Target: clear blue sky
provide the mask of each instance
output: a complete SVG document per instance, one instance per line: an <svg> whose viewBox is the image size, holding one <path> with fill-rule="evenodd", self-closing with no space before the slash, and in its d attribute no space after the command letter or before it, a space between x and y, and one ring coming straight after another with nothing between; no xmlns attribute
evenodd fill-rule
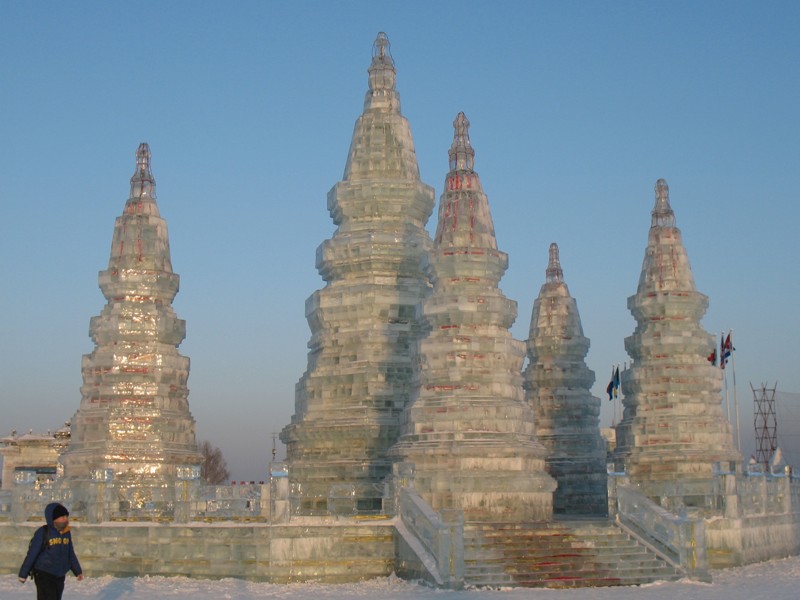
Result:
<svg viewBox="0 0 800 600"><path fill-rule="evenodd" d="M107 266L113 225L127 198L137 144L149 142L161 213L169 223L173 265L182 285L173 307L187 323L187 338L179 350L191 359L190 404L200 438L220 446L236 479L263 479L273 438L294 413L294 385L306 367L308 332L303 301L324 283L314 268L316 247L335 232L326 208L326 192L341 178L355 120L361 112L373 39L380 30L389 35L404 113L412 127L422 179L441 194L455 115L463 110L470 120L477 169L490 200L499 246L511 256L501 288L520 305L514 337L527 338L532 305L544 280L550 242L559 243L564 273L592 345L587 361L598 377L593 393L603 397L611 364L627 361L623 341L635 328L625 301L637 288L657 179L665 177L699 290L711 298L703 326L713 334L733 327L742 427L752 430L752 383L768 382L785 391L800 391L798 299L800 295L798 223L800 147L800 3L793 1L426 2L28 2L0 0L0 201L3 211L0 257L0 432L56 429L80 406L81 356L92 350L88 322L104 305L96 274ZM604 402L603 425L611 421L610 403Z"/></svg>

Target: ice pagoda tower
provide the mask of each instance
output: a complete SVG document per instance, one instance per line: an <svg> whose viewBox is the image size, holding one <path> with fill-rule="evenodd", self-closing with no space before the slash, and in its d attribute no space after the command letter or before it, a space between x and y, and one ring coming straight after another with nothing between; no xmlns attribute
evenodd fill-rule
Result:
<svg viewBox="0 0 800 600"><path fill-rule="evenodd" d="M421 259L432 243L424 227L435 204L433 188L421 182L409 124L401 113L395 68L386 34L380 33L375 41L363 113L356 122L343 178L328 194L328 209L337 229L332 238L322 243L317 251L317 268L327 285L310 296L306 303L306 315L311 331L307 370L296 386L295 413L279 438L286 444L293 512L301 514L379 510L383 499L380 483L392 468L387 453L399 435L399 419L410 395L413 354L423 326L416 309L431 289L421 267Z"/></svg>
<svg viewBox="0 0 800 600"><path fill-rule="evenodd" d="M617 427L616 463L624 468L633 483L639 484L645 493L672 508L703 506L710 494L715 463L720 463L725 471L742 459L734 446L730 426L722 413L720 369L712 365L707 358L715 346L715 339L701 327L700 320L708 307L708 297L696 291L688 259L669 199L669 188L662 178L655 185L656 198L646 251L636 294L628 298L628 307L637 323L634 333L625 340L625 347L632 360L632 367L621 372L621 389L623 397L623 418Z"/></svg>
<svg viewBox="0 0 800 600"><path fill-rule="evenodd" d="M403 416L403 435L391 454L399 461L414 464L414 489L435 509L461 509L467 521L516 521L549 520L552 516L552 494L557 484L545 471L545 448L535 440L532 408L524 400L521 371L525 353L524 343L513 339L509 330L517 315L517 303L506 298L497 286L508 265L508 255L498 250L487 198L474 167L474 152L469 139L469 121L459 112L449 156L450 169L440 201L434 248L429 255L427 271L435 289L422 310L430 333L421 341L413 400Z"/></svg>
<svg viewBox="0 0 800 600"><path fill-rule="evenodd" d="M172 269L166 221L161 218L156 202L155 183L150 166L151 155L148 144L142 143L136 153L136 168L131 180L131 191L122 215L116 219L108 269L99 273L99 285L107 301L100 315L91 319L89 331L96 348L82 359L82 400L72 422L72 434L68 449L61 457L66 480L80 480L112 477L116 484L141 487L166 485L175 480L179 468L197 466L203 461L196 444L194 420L189 410L187 383L190 361L176 350L185 336L185 322L177 318L171 304L179 288L179 277ZM144 502L153 499L145 492L137 492L136 497Z"/></svg>
<svg viewBox="0 0 800 600"><path fill-rule="evenodd" d="M535 414L536 438L547 448L546 469L559 483L553 501L555 514L607 514L607 484L605 443L600 434L599 422L600 400L589 392L596 378L584 361L591 343L584 335L576 301L571 296L563 276L557 244L551 243L546 278L533 307L527 346L529 362L524 374L526 397Z"/></svg>

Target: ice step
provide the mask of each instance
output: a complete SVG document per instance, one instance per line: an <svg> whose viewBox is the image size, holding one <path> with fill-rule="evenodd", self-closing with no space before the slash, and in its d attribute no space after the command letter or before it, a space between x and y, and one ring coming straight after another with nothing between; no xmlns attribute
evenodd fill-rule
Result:
<svg viewBox="0 0 800 600"><path fill-rule="evenodd" d="M617 527L612 521L602 520L559 521L543 523L466 523L464 532L465 582L468 586L487 587L519 586L524 587L549 587L553 588L634 585L681 578L684 574Z"/></svg>

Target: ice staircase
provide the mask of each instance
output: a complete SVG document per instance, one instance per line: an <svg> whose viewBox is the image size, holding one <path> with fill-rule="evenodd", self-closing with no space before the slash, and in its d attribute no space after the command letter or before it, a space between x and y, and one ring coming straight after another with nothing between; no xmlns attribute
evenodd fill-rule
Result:
<svg viewBox="0 0 800 600"><path fill-rule="evenodd" d="M676 580L686 576L681 569L632 537L613 521L604 519L559 520L543 523L470 522L464 524L464 582L466 586L485 587L527 587L560 588L639 585L657 581Z"/></svg>

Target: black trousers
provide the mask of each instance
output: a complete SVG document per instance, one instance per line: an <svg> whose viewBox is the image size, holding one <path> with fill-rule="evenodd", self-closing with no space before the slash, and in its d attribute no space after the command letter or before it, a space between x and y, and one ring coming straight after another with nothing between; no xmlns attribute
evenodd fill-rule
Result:
<svg viewBox="0 0 800 600"><path fill-rule="evenodd" d="M60 577L41 571L36 571L34 575L34 579L37 591L37 600L61 600L65 584L65 576Z"/></svg>

